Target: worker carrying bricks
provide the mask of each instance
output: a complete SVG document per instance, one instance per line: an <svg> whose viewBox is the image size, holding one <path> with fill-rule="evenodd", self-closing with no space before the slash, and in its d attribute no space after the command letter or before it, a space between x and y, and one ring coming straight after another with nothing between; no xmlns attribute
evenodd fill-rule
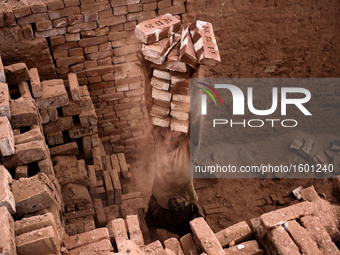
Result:
<svg viewBox="0 0 340 255"><path fill-rule="evenodd" d="M190 146L189 132L190 94L190 78L194 70L198 68L200 64L212 64L221 61L211 23L199 21L183 26L178 18L170 14L166 14L138 24L135 30L136 37L142 42L142 50L138 56L145 75L145 103L153 129L152 133L154 150L150 155L149 165L154 171L152 193L146 218L148 225L155 228L163 228L180 235L190 232L189 222L195 217L202 216L197 205L198 198L195 191L190 171Z"/></svg>

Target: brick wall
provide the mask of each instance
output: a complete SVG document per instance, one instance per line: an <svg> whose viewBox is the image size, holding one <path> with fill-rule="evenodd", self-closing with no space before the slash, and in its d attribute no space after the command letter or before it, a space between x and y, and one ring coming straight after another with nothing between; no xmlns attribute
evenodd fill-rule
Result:
<svg viewBox="0 0 340 255"><path fill-rule="evenodd" d="M137 65L138 61L136 53L141 47L140 43L134 35L134 29L138 22L155 17L160 14L169 13L179 15L185 13L185 0L110 0L33 0L18 2L10 2L0 7L0 32L16 31L17 38L31 42L43 38L48 44L50 52L41 55L51 54L57 78L63 78L67 83L67 74L71 72L76 73L80 85L87 85L98 116L98 131L107 152L135 151L138 140L143 137L146 121L143 98L143 75L141 70ZM45 71L43 65L37 69L43 78L46 72L51 73L51 68ZM8 64L4 56L4 65ZM0 45L0 53L2 47L6 42ZM35 51L30 55L36 55Z"/></svg>

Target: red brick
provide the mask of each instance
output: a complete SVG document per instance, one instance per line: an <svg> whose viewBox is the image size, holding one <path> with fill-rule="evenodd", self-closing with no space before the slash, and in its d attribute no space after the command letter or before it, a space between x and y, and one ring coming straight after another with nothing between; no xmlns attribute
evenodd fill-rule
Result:
<svg viewBox="0 0 340 255"><path fill-rule="evenodd" d="M55 195L51 189L53 185L45 174L39 173L33 177L27 178L22 178L18 181L14 180L12 186L12 190L16 204L17 214L21 215L37 211L46 208L51 205L55 202Z"/></svg>
<svg viewBox="0 0 340 255"><path fill-rule="evenodd" d="M70 251L69 254L69 255L88 254L106 254L106 252L110 252L114 250L110 241L106 239L105 239L98 242L93 243L80 247Z"/></svg>
<svg viewBox="0 0 340 255"><path fill-rule="evenodd" d="M15 237L14 232L14 222L10 214L5 206L1 206L0 209L0 226L1 232L0 245L2 254L14 255L17 254L16 249Z"/></svg>
<svg viewBox="0 0 340 255"><path fill-rule="evenodd" d="M58 10L53 11L49 11L48 14L48 15L52 21L53 20L58 19L64 17L68 17L68 16L80 13L80 10L78 6L72 6L74 7L69 7Z"/></svg>
<svg viewBox="0 0 340 255"><path fill-rule="evenodd" d="M305 254L316 255L320 255L322 254L317 245L317 244L311 237L307 230L300 225L300 224L295 221L286 221L288 222L284 223L284 227L294 241L300 249L301 253Z"/></svg>
<svg viewBox="0 0 340 255"><path fill-rule="evenodd" d="M10 184L12 183L12 178L10 174L4 166L0 166L0 207L4 206L5 207L6 207L8 211L12 214L14 214L16 211L15 207L15 203L13 195L10 188Z"/></svg>
<svg viewBox="0 0 340 255"><path fill-rule="evenodd" d="M107 228L97 228L97 229L87 232L68 237L64 239L64 242L65 246L68 250L72 250L82 246L101 241L102 240L108 239L109 241L109 233Z"/></svg>
<svg viewBox="0 0 340 255"><path fill-rule="evenodd" d="M237 244L251 239L252 235L252 232L248 224L244 221L242 221L216 233L216 237L220 243L223 248L229 244Z"/></svg>
<svg viewBox="0 0 340 255"><path fill-rule="evenodd" d="M339 255L340 253L338 249L330 237L320 221L316 218L311 216L306 216L300 219L300 221L301 225L307 230L317 244L322 253L332 255L330 254L335 254Z"/></svg>
<svg viewBox="0 0 340 255"><path fill-rule="evenodd" d="M108 26L112 26L123 23L127 20L126 19L125 15L120 15L122 16L114 16L109 18L103 19L98 20L98 27L101 28Z"/></svg>
<svg viewBox="0 0 340 255"><path fill-rule="evenodd" d="M79 41L79 46L82 47L86 47L102 44L108 42L108 40L107 36L103 36L101 37L88 38L82 39Z"/></svg>
<svg viewBox="0 0 340 255"><path fill-rule="evenodd" d="M199 255L200 253L199 249L196 244L191 234L187 234L180 238L180 242L182 246L184 254L185 255Z"/></svg>
<svg viewBox="0 0 340 255"><path fill-rule="evenodd" d="M135 32L138 39L142 42L146 44L150 44L158 41L164 38L169 36L172 32L177 32L180 27L180 21L176 18L171 15L164 15L141 23L136 26Z"/></svg>
<svg viewBox="0 0 340 255"><path fill-rule="evenodd" d="M299 249L289 235L281 225L280 225L269 231L268 236L269 241L270 239L271 246L272 244L271 250L273 254L290 255L298 255L300 254Z"/></svg>
<svg viewBox="0 0 340 255"><path fill-rule="evenodd" d="M216 63L221 61L219 52L212 25L211 23L202 21L197 21L191 24L189 29L191 34L196 54L198 60L200 64L212 65L216 65Z"/></svg>
<svg viewBox="0 0 340 255"><path fill-rule="evenodd" d="M306 202L299 203L294 205L266 213L262 215L261 216L259 220L257 232L262 236L263 235L265 231L278 225L285 221L294 220L301 218L303 216L312 214L315 210L315 206L311 203L306 201Z"/></svg>

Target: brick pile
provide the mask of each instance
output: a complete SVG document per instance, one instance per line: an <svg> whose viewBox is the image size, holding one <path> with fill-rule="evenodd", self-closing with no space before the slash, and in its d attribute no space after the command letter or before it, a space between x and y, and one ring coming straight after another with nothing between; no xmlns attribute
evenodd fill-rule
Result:
<svg viewBox="0 0 340 255"><path fill-rule="evenodd" d="M60 254L61 244L63 237L84 233L106 225L118 217L126 217L131 214L138 215L144 240L148 240L148 232L144 219L144 206L140 193L128 193L131 176L124 153L107 155L97 133L97 118L86 86L79 86L77 76L70 72L67 88L62 79L41 81L36 68L28 69L24 63L3 66L0 58L1 95L0 116L1 121L0 144L1 159L0 172L0 203L2 214L1 222L6 227L3 232L7 236L0 245L4 254L35 254L38 247L43 254ZM108 228L112 237L112 228Z"/></svg>
<svg viewBox="0 0 340 255"><path fill-rule="evenodd" d="M143 137L147 118L143 100L144 89L143 88L144 78L138 64L136 53L141 47L139 40L134 36L134 29L139 22L168 13L180 16L186 12L185 0L29 0L23 1L6 1L0 4L0 30L10 28L17 41L43 39L47 42L51 55L47 57L54 65L47 69L55 71L58 78L63 80L67 85L69 73L76 73L80 85L87 85L98 119L98 133L108 154L120 152L131 152L141 149L139 142ZM60 132L53 137L51 134L50 139L53 144L53 139L59 141ZM44 73L44 77L50 77L56 74ZM55 110L51 110L52 120L56 115ZM134 153L129 153L127 157L132 158ZM48 118L45 111L44 117Z"/></svg>
<svg viewBox="0 0 340 255"><path fill-rule="evenodd" d="M190 98L190 78L194 70L198 68L200 64L213 65L220 61L220 57L215 37L211 23L198 20L181 28L181 21L171 14L166 14L140 23L136 26L135 33L137 37L142 43L142 52L145 59L150 62L152 68L151 87L152 106L150 111L151 123L156 126L165 127L170 127L172 131L188 132L189 128Z"/></svg>

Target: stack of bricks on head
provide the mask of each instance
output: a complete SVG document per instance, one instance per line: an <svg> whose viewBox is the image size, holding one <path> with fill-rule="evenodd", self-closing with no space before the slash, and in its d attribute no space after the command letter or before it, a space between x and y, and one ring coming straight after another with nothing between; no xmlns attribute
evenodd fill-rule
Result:
<svg viewBox="0 0 340 255"><path fill-rule="evenodd" d="M153 70L151 81L153 102L150 113L153 125L163 127L170 127L172 131L188 132L189 128L190 98L190 78L192 74L201 64L213 66L220 62L220 56L213 29L212 24L208 22L198 20L190 24L181 24L180 20L170 14L166 14L150 20L145 21L137 25L135 31L136 36L142 43L142 52L145 59L150 62Z"/></svg>

